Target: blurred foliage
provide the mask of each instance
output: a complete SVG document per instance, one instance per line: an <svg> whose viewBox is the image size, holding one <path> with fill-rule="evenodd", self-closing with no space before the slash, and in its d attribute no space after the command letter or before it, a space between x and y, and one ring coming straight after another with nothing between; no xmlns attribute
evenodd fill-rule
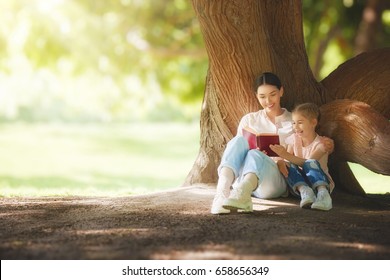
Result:
<svg viewBox="0 0 390 280"><path fill-rule="evenodd" d="M207 70L207 57L198 23L189 0L154 1L150 0L14 0L0 2L0 17L2 21L0 28L0 120L51 121L114 121L151 120L193 120L198 118ZM354 40L366 1L352 0L329 0L323 1L303 0L304 30L309 60L316 77L322 78L344 61L354 55ZM383 27L379 36L378 46L389 45L390 17L387 9L383 15Z"/></svg>
<svg viewBox="0 0 390 280"><path fill-rule="evenodd" d="M189 1L183 0L167 1L137 0L105 1L101 0L15 0L0 2L0 16L3 20L0 30L0 115L3 120L21 119L28 121L60 120L67 121L124 121L144 119L190 119L197 118L207 69L207 59L198 25ZM168 110L164 115L155 112Z"/></svg>
<svg viewBox="0 0 390 280"><path fill-rule="evenodd" d="M303 18L306 48L310 64L314 74L319 80L324 78L340 64L356 55L356 38L361 28L364 10L368 5L370 0L326 0L322 1L308 0L302 0L303 8ZM383 9L381 26L380 24L376 29L374 48L390 47L390 20L388 19L390 11L390 4L388 0L378 0L370 2L379 6Z"/></svg>

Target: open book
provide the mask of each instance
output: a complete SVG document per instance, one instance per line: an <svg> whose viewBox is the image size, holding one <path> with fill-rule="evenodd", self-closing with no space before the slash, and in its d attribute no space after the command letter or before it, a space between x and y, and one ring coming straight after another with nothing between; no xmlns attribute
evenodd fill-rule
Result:
<svg viewBox="0 0 390 280"><path fill-rule="evenodd" d="M252 129L248 127L246 127L242 129L243 137L247 139L249 146L250 149L257 149L261 151L265 151L266 152L268 156L274 156L272 157L279 156L273 152L269 147L269 145L274 144L278 144L280 143L279 139L279 135L275 133L258 133Z"/></svg>

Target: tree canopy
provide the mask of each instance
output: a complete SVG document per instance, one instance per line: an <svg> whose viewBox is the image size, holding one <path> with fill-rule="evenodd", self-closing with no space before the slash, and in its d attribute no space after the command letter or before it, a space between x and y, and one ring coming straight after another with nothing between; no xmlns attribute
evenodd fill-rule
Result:
<svg viewBox="0 0 390 280"><path fill-rule="evenodd" d="M36 120L58 119L67 120L128 120L140 118L158 108L180 107L175 104L192 104L201 100L203 83L207 67L207 60L198 26L189 2L184 0L171 1L169 6L165 2L125 0L119 1L104 1L76 0L65 1L15 0L0 3L0 17L4 19L0 32L0 70L1 92L3 99L1 114L2 119L9 120L15 119ZM164 112L169 117L186 117L186 111Z"/></svg>
<svg viewBox="0 0 390 280"><path fill-rule="evenodd" d="M151 119L194 119L199 115L199 104L203 96L208 62L200 29L190 1L182 0L169 1L135 0L106 1L102 0L15 0L0 2L0 15L3 20L0 29L0 93L2 100L0 107L0 119L36 121L56 120L73 121L97 121ZM363 21L364 10L371 1L337 0L319 1L305 0L303 6L305 39L310 63L316 77L322 78L339 64L354 55L357 36ZM377 1L382 15L376 29L375 46L385 46L390 44L390 12L385 1Z"/></svg>

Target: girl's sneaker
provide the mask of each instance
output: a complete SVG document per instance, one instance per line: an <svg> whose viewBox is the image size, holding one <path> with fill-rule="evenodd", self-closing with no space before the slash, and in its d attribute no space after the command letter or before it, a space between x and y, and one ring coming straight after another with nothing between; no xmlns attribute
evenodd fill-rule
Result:
<svg viewBox="0 0 390 280"><path fill-rule="evenodd" d="M302 186L300 189L300 194L301 198L300 207L302 208L306 208L306 209L311 207L313 203L316 199L316 197L312 189L306 186Z"/></svg>
<svg viewBox="0 0 390 280"><path fill-rule="evenodd" d="M327 211L331 209L332 209L332 200L328 191L327 190L323 190L323 191L318 192L317 197L315 201L311 206L312 209Z"/></svg>

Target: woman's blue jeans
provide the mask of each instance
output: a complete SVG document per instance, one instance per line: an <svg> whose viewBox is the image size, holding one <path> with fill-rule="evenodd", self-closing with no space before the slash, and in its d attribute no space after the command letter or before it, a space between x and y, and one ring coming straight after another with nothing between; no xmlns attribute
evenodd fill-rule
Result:
<svg viewBox="0 0 390 280"><path fill-rule="evenodd" d="M249 146L247 140L241 136L236 136L228 142L227 146L222 156L221 162L218 168L218 174L223 166L231 169L237 179L236 183L240 182L245 175L249 173L257 174L258 179L258 187L252 194L253 196L264 199L281 197L287 194L287 186L285 178L279 171L276 163L269 157L263 153L257 150L249 150Z"/></svg>
<svg viewBox="0 0 390 280"><path fill-rule="evenodd" d="M314 191L319 186L329 186L329 181L326 175L322 169L319 162L313 159L309 159L304 162L303 168L291 163L289 167L287 181L288 185L292 191L293 194L299 195L299 193L296 189L297 187L302 185L311 187Z"/></svg>

